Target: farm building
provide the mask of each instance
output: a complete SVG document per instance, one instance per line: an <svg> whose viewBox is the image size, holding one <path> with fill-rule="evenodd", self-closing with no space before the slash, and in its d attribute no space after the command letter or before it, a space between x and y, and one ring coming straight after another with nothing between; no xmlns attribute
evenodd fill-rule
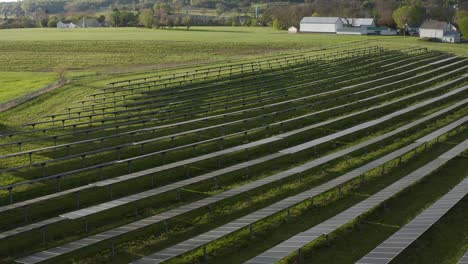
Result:
<svg viewBox="0 0 468 264"><path fill-rule="evenodd" d="M338 29L339 29L343 27L343 21L338 17L304 17L300 22L300 32L304 32L325 33L336 33Z"/></svg>
<svg viewBox="0 0 468 264"><path fill-rule="evenodd" d="M343 27L339 28L336 33L338 34L359 35L365 35L369 34L368 29L370 27L375 27L375 23L373 18L341 18L343 25Z"/></svg>
<svg viewBox="0 0 468 264"><path fill-rule="evenodd" d="M375 27L375 22L373 18L341 18L345 27Z"/></svg>
<svg viewBox="0 0 468 264"><path fill-rule="evenodd" d="M295 27L293 26L288 28L288 33L297 33L298 31L299 30Z"/></svg>
<svg viewBox="0 0 468 264"><path fill-rule="evenodd" d="M420 35L420 38L427 38L432 39L443 42L452 42L450 43L460 42L460 35L457 30L455 26L448 22L445 22L433 20L429 20L424 22L421 26L419 31Z"/></svg>
<svg viewBox="0 0 468 264"><path fill-rule="evenodd" d="M78 26L71 22L72 23L64 23L61 21L60 20L57 24L57 28L77 28Z"/></svg>
<svg viewBox="0 0 468 264"><path fill-rule="evenodd" d="M387 27L367 27L367 34L370 35L384 35L388 36L393 35L397 35L397 31L394 29Z"/></svg>
<svg viewBox="0 0 468 264"><path fill-rule="evenodd" d="M373 18L351 18L329 17L304 17L300 23L300 31L303 32L331 33L342 34L350 34L363 35L367 34L367 27L375 27L375 22Z"/></svg>

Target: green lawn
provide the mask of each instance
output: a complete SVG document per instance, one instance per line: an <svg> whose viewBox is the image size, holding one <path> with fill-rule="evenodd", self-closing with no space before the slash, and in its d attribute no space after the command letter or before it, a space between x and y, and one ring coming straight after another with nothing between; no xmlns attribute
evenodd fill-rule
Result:
<svg viewBox="0 0 468 264"><path fill-rule="evenodd" d="M114 71L122 67L138 68L152 66L171 66L221 60L237 60L281 51L288 52L306 49L322 48L352 42L362 42L358 45L370 44L393 48L400 48L416 46L421 46L455 53L459 55L468 55L468 45L423 42L414 37L364 36L348 36L325 34L289 34L284 31L277 31L270 28L256 27L193 27L188 31L182 28L171 30L155 30L139 28L99 28L66 30L50 29L26 29L0 30L0 58L3 62L0 66L0 71L47 71L54 67L64 67L75 70L94 68Z"/></svg>
<svg viewBox="0 0 468 264"><path fill-rule="evenodd" d="M55 82L57 78L56 74L52 73L30 72L0 72L0 104L22 96L35 91L48 85Z"/></svg>

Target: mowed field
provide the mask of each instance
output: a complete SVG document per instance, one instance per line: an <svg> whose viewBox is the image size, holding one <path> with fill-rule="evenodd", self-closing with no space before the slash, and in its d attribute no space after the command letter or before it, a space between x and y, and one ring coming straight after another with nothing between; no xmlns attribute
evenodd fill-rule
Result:
<svg viewBox="0 0 468 264"><path fill-rule="evenodd" d="M220 27L189 30L105 29L58 30L50 29L0 31L0 55L7 63L0 70L12 80L21 74L41 86L57 77L53 69L65 68L69 84L0 114L0 263L250 263L373 263L383 258L392 258L392 263L417 264L456 264L468 249L467 203L468 95L468 62L466 45L457 45L422 42L414 38L289 34L262 28L242 28ZM398 234L394 249L378 248L394 234ZM425 213L432 217L416 218Z"/></svg>
<svg viewBox="0 0 468 264"><path fill-rule="evenodd" d="M109 67L109 71L120 66L166 66L191 63L197 63L220 60L235 60L277 52L296 51L322 48L352 42L368 42L387 47L427 47L431 49L450 52L459 55L466 55L466 45L455 45L423 42L414 37L345 36L326 34L289 34L284 31L276 31L268 28L222 27L193 27L188 31L183 29L167 30L154 30L139 28L103 28L64 30L50 29L30 29L4 30L0 31L0 57L2 61L0 71L46 71L56 67L64 67L72 70Z"/></svg>
<svg viewBox="0 0 468 264"><path fill-rule="evenodd" d="M57 77L55 73L29 72L0 72L0 80L1 85L0 90L0 104L32 92L51 83L55 81Z"/></svg>

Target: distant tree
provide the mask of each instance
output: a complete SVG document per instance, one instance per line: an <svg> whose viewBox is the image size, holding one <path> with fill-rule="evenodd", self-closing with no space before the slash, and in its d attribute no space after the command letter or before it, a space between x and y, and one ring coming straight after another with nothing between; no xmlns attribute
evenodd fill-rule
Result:
<svg viewBox="0 0 468 264"><path fill-rule="evenodd" d="M57 27L57 23L59 22L58 18L55 16L50 16L49 20L47 24L47 25L49 28L53 28Z"/></svg>
<svg viewBox="0 0 468 264"><path fill-rule="evenodd" d="M174 4L175 10L177 13L180 13L182 9L183 5L182 3L178 2Z"/></svg>
<svg viewBox="0 0 468 264"><path fill-rule="evenodd" d="M140 12L138 20L139 20L139 24L140 24L148 28L152 28L154 25L154 11L150 9L146 9Z"/></svg>
<svg viewBox="0 0 468 264"><path fill-rule="evenodd" d="M456 14L456 21L458 25L461 32L465 38L465 40L468 36L468 10L458 10Z"/></svg>
<svg viewBox="0 0 468 264"><path fill-rule="evenodd" d="M160 19L160 27L164 28L168 26L169 24L169 18L167 14L161 14Z"/></svg>
<svg viewBox="0 0 468 264"><path fill-rule="evenodd" d="M108 12L106 16L106 20L110 26L116 27L120 26L121 22L121 20L120 11L116 10L113 11L109 12Z"/></svg>
<svg viewBox="0 0 468 264"><path fill-rule="evenodd" d="M222 3L217 3L216 6L216 12L218 16L219 16L225 12L226 8L226 6Z"/></svg>
<svg viewBox="0 0 468 264"><path fill-rule="evenodd" d="M47 27L49 17L46 11L45 11L40 8L38 8L33 14L34 19L38 27Z"/></svg>
<svg viewBox="0 0 468 264"><path fill-rule="evenodd" d="M188 15L184 17L183 22L183 23L186 28L186 30L189 30L192 24L192 20L191 16L188 16Z"/></svg>
<svg viewBox="0 0 468 264"><path fill-rule="evenodd" d="M443 0L428 0L428 12L431 18L434 19L444 21L448 21L453 22L455 15L455 9L453 4L451 1Z"/></svg>
<svg viewBox="0 0 468 264"><path fill-rule="evenodd" d="M250 25L251 23L251 26L255 26L253 27L258 26L258 19L253 18L249 21L251 21Z"/></svg>
<svg viewBox="0 0 468 264"><path fill-rule="evenodd" d="M244 19L243 22L242 26L250 27L252 24L252 20L248 17Z"/></svg>
<svg viewBox="0 0 468 264"><path fill-rule="evenodd" d="M387 26L391 27L395 27L395 22L392 16L392 14L396 7L396 2L392 0L376 0L375 3L375 16L377 19L377 24Z"/></svg>
<svg viewBox="0 0 468 264"><path fill-rule="evenodd" d="M106 20L106 19L105 15L100 15L96 18L99 24L100 23L101 25L105 25L104 24Z"/></svg>
<svg viewBox="0 0 468 264"><path fill-rule="evenodd" d="M425 20L426 14L426 10L421 0L413 0L412 3L409 16L409 23L412 24L420 24Z"/></svg>
<svg viewBox="0 0 468 264"><path fill-rule="evenodd" d="M182 25L182 20L180 16L176 16L174 20L174 25L177 27Z"/></svg>
<svg viewBox="0 0 468 264"><path fill-rule="evenodd" d="M237 15L231 15L229 19L230 24L229 22L229 24L233 27L239 26L239 19Z"/></svg>
<svg viewBox="0 0 468 264"><path fill-rule="evenodd" d="M398 28L403 29L404 29L409 20L410 13L411 7L407 6L402 6L394 11L392 16Z"/></svg>
<svg viewBox="0 0 468 264"><path fill-rule="evenodd" d="M281 27L279 19L275 19L274 18L273 23L272 25L275 30L280 30L281 28Z"/></svg>
<svg viewBox="0 0 468 264"><path fill-rule="evenodd" d="M171 11L171 7L166 3L161 3L159 2L154 5L154 10L158 11L162 13L169 14Z"/></svg>

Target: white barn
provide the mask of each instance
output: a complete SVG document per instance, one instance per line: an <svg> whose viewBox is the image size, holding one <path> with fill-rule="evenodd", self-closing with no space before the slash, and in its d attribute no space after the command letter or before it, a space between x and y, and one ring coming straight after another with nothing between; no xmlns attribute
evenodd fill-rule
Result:
<svg viewBox="0 0 468 264"><path fill-rule="evenodd" d="M375 20L372 18L351 18L329 17L304 17L300 23L300 31L303 32L329 33L344 34L359 34L357 35L367 34L367 27L375 27Z"/></svg>
<svg viewBox="0 0 468 264"><path fill-rule="evenodd" d="M304 17L300 22L300 32L304 32L327 33L336 33L338 29L342 28L343 24L342 20L338 17Z"/></svg>
<svg viewBox="0 0 468 264"><path fill-rule="evenodd" d="M57 28L75 28L79 27L77 26L71 22L72 23L64 23L61 21L60 20L57 24Z"/></svg>
<svg viewBox="0 0 468 264"><path fill-rule="evenodd" d="M451 24L451 23L433 20L428 20L423 23L420 28L419 33L421 38L426 38L435 39L444 42L450 42L454 43L456 42L460 42L460 35L457 31L456 27Z"/></svg>

